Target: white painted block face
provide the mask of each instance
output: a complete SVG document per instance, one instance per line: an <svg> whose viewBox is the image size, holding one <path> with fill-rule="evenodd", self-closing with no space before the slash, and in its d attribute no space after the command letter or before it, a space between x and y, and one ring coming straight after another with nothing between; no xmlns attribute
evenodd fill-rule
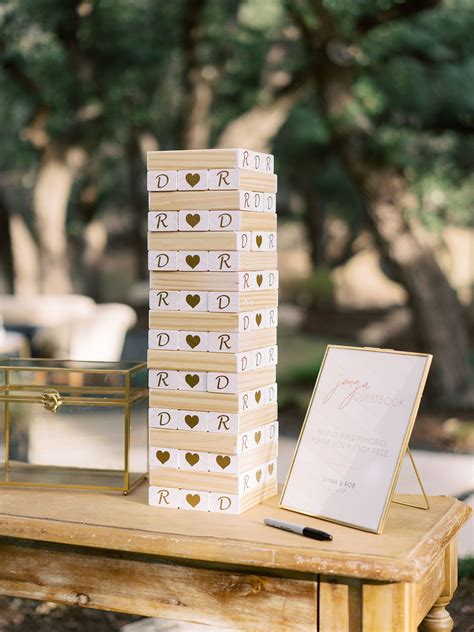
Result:
<svg viewBox="0 0 474 632"><path fill-rule="evenodd" d="M235 190L239 188L240 184L240 175L238 169L210 169L208 173L208 188L211 190Z"/></svg>
<svg viewBox="0 0 474 632"><path fill-rule="evenodd" d="M149 428L155 428L175 430L178 429L178 411L175 409L170 409L150 408L148 412L149 420Z"/></svg>
<svg viewBox="0 0 474 632"><path fill-rule="evenodd" d="M165 508L178 509L179 507L179 489L173 488L167 488L155 486L150 486L148 491L149 495L149 505Z"/></svg>
<svg viewBox="0 0 474 632"><path fill-rule="evenodd" d="M264 329L266 325L265 317L265 313L266 309L261 311L257 311L253 312L252 317L253 315L253 329L255 330Z"/></svg>
<svg viewBox="0 0 474 632"><path fill-rule="evenodd" d="M152 232L176 232L178 229L178 211L162 211L158 212L148 212L148 230Z"/></svg>
<svg viewBox="0 0 474 632"><path fill-rule="evenodd" d="M179 469L197 471L209 471L209 453L205 452L197 452L190 450L178 450L179 454Z"/></svg>
<svg viewBox="0 0 474 632"><path fill-rule="evenodd" d="M270 443L277 440L279 432L278 431L278 421L273 422L265 425L263 429L264 431L264 443Z"/></svg>
<svg viewBox="0 0 474 632"><path fill-rule="evenodd" d="M153 388L169 390L178 390L178 371L172 370L149 370L149 387Z"/></svg>
<svg viewBox="0 0 474 632"><path fill-rule="evenodd" d="M209 230L209 211L205 210L189 210L185 211L178 211L178 231L184 231L197 232Z"/></svg>
<svg viewBox="0 0 474 632"><path fill-rule="evenodd" d="M209 471L214 472L224 473L231 474L237 474L239 469L239 459L237 455L217 454L212 453L208 455L210 456L209 465Z"/></svg>
<svg viewBox="0 0 474 632"><path fill-rule="evenodd" d="M179 310L185 311L204 312L208 310L208 292L188 291L180 291L179 294L178 306Z"/></svg>
<svg viewBox="0 0 474 632"><path fill-rule="evenodd" d="M238 292L209 292L208 297L208 312L230 312L234 313L239 311L240 301Z"/></svg>
<svg viewBox="0 0 474 632"><path fill-rule="evenodd" d="M237 449L239 453L244 453L256 446L252 442L252 431L246 432L238 436L238 444Z"/></svg>
<svg viewBox="0 0 474 632"><path fill-rule="evenodd" d="M147 171L147 191L176 191L178 188L178 171Z"/></svg>
<svg viewBox="0 0 474 632"><path fill-rule="evenodd" d="M235 251L226 252L218 251L211 251L210 250L208 260L209 271L239 271L240 257L239 252Z"/></svg>
<svg viewBox="0 0 474 632"><path fill-rule="evenodd" d="M276 478L277 474L277 459L275 458L270 461L266 464L265 471L266 469L265 475L265 479L268 481Z"/></svg>
<svg viewBox="0 0 474 632"><path fill-rule="evenodd" d="M148 345L149 349L166 350L178 350L178 331L174 330L157 330L153 329L148 331Z"/></svg>
<svg viewBox="0 0 474 632"><path fill-rule="evenodd" d="M178 371L178 390L196 391L200 391L200 392L208 390L207 387L207 372L196 372Z"/></svg>
<svg viewBox="0 0 474 632"><path fill-rule="evenodd" d="M208 351L208 332L186 331L182 330L178 332L178 349L185 351Z"/></svg>
<svg viewBox="0 0 474 632"><path fill-rule="evenodd" d="M176 311L179 309L178 305L179 291L163 290L150 290L150 310L171 311Z"/></svg>
<svg viewBox="0 0 474 632"><path fill-rule="evenodd" d="M276 271L266 271L264 275L265 277L265 289L278 289L279 285L279 275L278 271L274 270Z"/></svg>
<svg viewBox="0 0 474 632"><path fill-rule="evenodd" d="M173 448L159 448L161 447L150 446L149 451L149 461L150 467L158 467L177 468L179 463L178 450Z"/></svg>
<svg viewBox="0 0 474 632"><path fill-rule="evenodd" d="M198 491L186 489L179 489L179 509L198 511L209 511L209 492Z"/></svg>
<svg viewBox="0 0 474 632"><path fill-rule="evenodd" d="M178 252L174 251L148 251L148 269L156 271L178 271Z"/></svg>
<svg viewBox="0 0 474 632"><path fill-rule="evenodd" d="M260 170L266 173L274 173L274 156L270 154L261 153L261 168Z"/></svg>
<svg viewBox="0 0 474 632"><path fill-rule="evenodd" d="M241 332L252 331L256 329L255 323L254 312L242 312L238 314L239 322L239 331Z"/></svg>
<svg viewBox="0 0 474 632"><path fill-rule="evenodd" d="M254 231L256 232L252 232L252 247L251 247L253 251L275 251L277 243L276 232L262 231L264 232L258 232Z"/></svg>
<svg viewBox="0 0 474 632"><path fill-rule="evenodd" d="M275 308L269 308L265 310L264 311L264 326L267 327L276 327L278 323L278 308L274 307Z"/></svg>
<svg viewBox="0 0 474 632"><path fill-rule="evenodd" d="M255 152L245 149L238 149L238 163L239 169L254 170L254 158Z"/></svg>
<svg viewBox="0 0 474 632"><path fill-rule="evenodd" d="M260 427L249 432L250 438L251 443L254 448L264 445L265 441L264 432L263 427Z"/></svg>
<svg viewBox="0 0 474 632"><path fill-rule="evenodd" d="M179 251L178 256L178 270L183 271L208 271L208 251Z"/></svg>
<svg viewBox="0 0 474 632"><path fill-rule="evenodd" d="M264 193L263 196L263 211L266 212L275 212L276 210L276 194L274 193Z"/></svg>
<svg viewBox="0 0 474 632"><path fill-rule="evenodd" d="M260 465L248 470L239 477L239 493L244 493L264 483L264 465Z"/></svg>
<svg viewBox="0 0 474 632"><path fill-rule="evenodd" d="M237 433L239 422L238 414L234 413L212 413L208 413L207 428L209 432Z"/></svg>
<svg viewBox="0 0 474 632"><path fill-rule="evenodd" d="M264 402L262 403L268 404L272 404L277 402L278 388L276 383L272 384L262 388L264 388Z"/></svg>
<svg viewBox="0 0 474 632"><path fill-rule="evenodd" d="M177 182L178 186L178 190L183 190L187 191L192 190L206 190L208 187L208 170L179 170Z"/></svg>
<svg viewBox="0 0 474 632"><path fill-rule="evenodd" d="M242 251L251 251L251 232L238 231L236 234L236 249Z"/></svg>
<svg viewBox="0 0 474 632"><path fill-rule="evenodd" d="M240 210L250 211L263 212L263 193L244 190L240 190Z"/></svg>
<svg viewBox="0 0 474 632"><path fill-rule="evenodd" d="M209 413L189 410L177 410L177 426L179 430L188 431L198 431L203 432L207 431L208 423L208 417Z"/></svg>
<svg viewBox="0 0 474 632"><path fill-rule="evenodd" d="M213 492L209 492L209 511L214 513L240 514L240 499L238 495L234 494L226 494Z"/></svg>
<svg viewBox="0 0 474 632"><path fill-rule="evenodd" d="M224 210L220 211L209 211L209 231L236 231L240 230L241 218L240 211L234 210Z"/></svg>
<svg viewBox="0 0 474 632"><path fill-rule="evenodd" d="M267 354L267 366L274 366L278 364L278 348L277 344L266 348Z"/></svg>
<svg viewBox="0 0 474 632"><path fill-rule="evenodd" d="M231 332L208 332L208 351L213 352L236 353L238 350L238 334Z"/></svg>
<svg viewBox="0 0 474 632"><path fill-rule="evenodd" d="M263 368L267 366L267 354L265 349L258 349L251 352L251 368L254 370Z"/></svg>
<svg viewBox="0 0 474 632"><path fill-rule="evenodd" d="M238 389L238 375L235 373L228 373L208 372L207 377L207 389L209 392L220 393L236 393Z"/></svg>
<svg viewBox="0 0 474 632"><path fill-rule="evenodd" d="M249 291L253 291L257 290L256 277L256 272L240 272L239 275L238 291L240 292Z"/></svg>
<svg viewBox="0 0 474 632"><path fill-rule="evenodd" d="M237 372L240 373L246 372L252 370L252 351L245 352L241 352L237 354Z"/></svg>

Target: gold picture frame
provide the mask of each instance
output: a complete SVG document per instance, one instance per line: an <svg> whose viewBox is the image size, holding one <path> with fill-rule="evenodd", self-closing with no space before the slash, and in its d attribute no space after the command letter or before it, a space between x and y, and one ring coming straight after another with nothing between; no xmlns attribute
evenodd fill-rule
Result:
<svg viewBox="0 0 474 632"><path fill-rule="evenodd" d="M306 515L319 518L374 533L382 533L390 503L399 501L392 501L405 454L408 453L425 501L425 506L411 505L421 509L429 508L428 501L412 456L409 450L408 445L426 382L432 359L431 354L406 352L380 348L339 345L328 345L326 349L322 363L305 416L299 437L280 500L280 507ZM362 521L344 520L324 513L304 510L307 505L313 501L301 501L301 496L306 494L305 498L314 497L318 489L314 487L315 483L314 479L308 478L308 472L305 472L302 486L294 482L295 472L295 465L302 450L302 446L310 423L314 425L313 431L321 432L317 426L328 422L321 422L321 414L314 416L313 409L316 398L321 396L318 390L324 375L325 368L328 363L328 356L333 351L353 351L391 355L406 356L420 359L412 361L416 368L415 372L419 379L417 384L409 384L413 390L410 408L407 415L403 419L404 426L399 429L402 434L399 442L392 449L397 458L391 462L390 471L384 470L387 477L386 493L379 498L380 512L376 518L376 523L369 526ZM305 463L299 463L299 468L302 473L307 464L309 451L305 445L303 457ZM338 491L335 487L333 493L323 492L331 499L327 504L337 507L337 501L334 497L334 493ZM296 496L300 497L296 503L289 496L288 491L297 490ZM340 382L336 385L343 391L344 382ZM309 435L313 444L315 440L315 435ZM406 363L407 357L397 361ZM345 510L342 506L339 513L344 514ZM344 463L340 468L351 467ZM347 404L339 404L339 410ZM309 482L313 482L313 488L310 488ZM401 373L401 365L396 369ZM331 483L337 487L338 483L333 483L331 478ZM319 451L327 449L317 447ZM328 393L323 401L328 399Z"/></svg>

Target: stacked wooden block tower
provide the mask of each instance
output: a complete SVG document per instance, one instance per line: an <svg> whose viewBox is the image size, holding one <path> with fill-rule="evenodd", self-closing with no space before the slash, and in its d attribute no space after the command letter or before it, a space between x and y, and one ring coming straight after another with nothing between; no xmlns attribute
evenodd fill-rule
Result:
<svg viewBox="0 0 474 632"><path fill-rule="evenodd" d="M148 152L149 228L148 241L151 284L148 364L150 395L149 425L150 453L149 503L161 507L225 513L240 513L276 493L276 461L278 446L276 366L277 360L276 338L278 286L275 203L277 184L271 155L240 149Z"/></svg>

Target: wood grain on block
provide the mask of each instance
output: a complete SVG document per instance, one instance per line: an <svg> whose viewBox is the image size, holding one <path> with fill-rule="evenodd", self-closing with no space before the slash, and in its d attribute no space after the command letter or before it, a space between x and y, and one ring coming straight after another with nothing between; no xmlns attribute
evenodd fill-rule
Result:
<svg viewBox="0 0 474 632"><path fill-rule="evenodd" d="M210 471L210 457L209 452L203 451L199 452L195 450L189 450L186 449L182 450L178 450L178 468L182 470L199 471Z"/></svg>
<svg viewBox="0 0 474 632"><path fill-rule="evenodd" d="M163 252L153 251L148 251L148 270L177 271L178 269L178 252L174 251Z"/></svg>
<svg viewBox="0 0 474 632"><path fill-rule="evenodd" d="M148 345L149 349L164 350L178 350L178 332L174 330L149 330L148 335Z"/></svg>
<svg viewBox="0 0 474 632"><path fill-rule="evenodd" d="M257 169L256 164L258 164L258 170L268 173L273 173L274 160L272 155L240 148L228 148L224 149L206 149L188 150L154 151L147 152L147 170L206 169L218 169L222 168L237 169ZM258 154L259 159L255 158Z"/></svg>
<svg viewBox="0 0 474 632"><path fill-rule="evenodd" d="M200 312L195 314L193 309L193 313L186 311L179 311L175 312L167 311L149 311L149 323L150 329L171 329L197 331L220 332L249 332L253 331L264 330L266 325L265 310L258 310L249 312L231 313ZM276 319L275 312L272 319Z"/></svg>
<svg viewBox="0 0 474 632"><path fill-rule="evenodd" d="M221 372L207 372L207 391L211 393L241 393L246 391L250 388L268 385L274 383L276 378L276 372L275 367L267 367L262 369L239 373Z"/></svg>
<svg viewBox="0 0 474 632"><path fill-rule="evenodd" d="M208 312L208 292L192 291L179 291L178 306L179 311L200 312Z"/></svg>
<svg viewBox="0 0 474 632"><path fill-rule="evenodd" d="M206 352L209 350L208 345L208 333L206 332L178 331L178 351L201 352Z"/></svg>
<svg viewBox="0 0 474 632"><path fill-rule="evenodd" d="M149 428L156 428L172 430L177 430L179 426L178 423L178 410L169 408L149 408L148 412Z"/></svg>
<svg viewBox="0 0 474 632"><path fill-rule="evenodd" d="M277 236L276 232L262 231L254 231L251 233L252 237L251 251L275 251L277 248ZM149 233L152 235L155 235L160 238L163 234L153 233ZM163 233L165 235L169 235L173 233Z"/></svg>
<svg viewBox="0 0 474 632"><path fill-rule="evenodd" d="M178 372L171 370L149 370L149 388L174 390L178 389Z"/></svg>
<svg viewBox="0 0 474 632"><path fill-rule="evenodd" d="M209 231L204 235L201 233L187 232L182 231L180 232L148 232L148 250L169 251L169 250L184 251L198 251L204 247L209 251L212 250L223 251L227 250L250 251L252 242L252 233L249 231L245 232L239 231Z"/></svg>
<svg viewBox="0 0 474 632"><path fill-rule="evenodd" d="M263 207L263 211L266 213L275 213L276 211L276 197L275 193L264 193Z"/></svg>
<svg viewBox="0 0 474 632"><path fill-rule="evenodd" d="M276 341L277 332L276 328L263 329L261 332L250 331L242 333L230 332L209 332L207 338L208 352L232 353L236 353L255 350L262 347L270 347L275 345Z"/></svg>
<svg viewBox="0 0 474 632"><path fill-rule="evenodd" d="M261 212L263 213L263 193L238 189L240 190L222 191L207 191L209 190L190 191L149 192L149 211L155 211L186 210L231 210Z"/></svg>
<svg viewBox="0 0 474 632"><path fill-rule="evenodd" d="M275 231L277 227L277 216L273 213L264 214L257 211L225 210L211 210L209 213L209 230L212 231Z"/></svg>
<svg viewBox="0 0 474 632"><path fill-rule="evenodd" d="M148 503L152 506L174 509L179 509L179 490L175 488L165 488L154 486L149 486L148 493Z"/></svg>
<svg viewBox="0 0 474 632"><path fill-rule="evenodd" d="M149 446L159 446L164 449L168 447L177 449L220 454L239 454L276 440L278 433L278 422L274 421L269 424L260 425L253 429L234 434L218 432L205 432L205 424L201 424L201 420L205 415L190 411L180 411L180 417L183 422L186 416L191 423L192 428L188 427L186 423L181 423L178 430L173 430L153 428L149 429Z"/></svg>
<svg viewBox="0 0 474 632"><path fill-rule="evenodd" d="M263 347L262 349L251 351L244 351L237 353L223 353L208 351L166 351L159 349L148 349L148 368L185 371L212 371L214 380L214 372L219 371L241 374L250 371L254 375L256 369L262 369L276 366L276 354L275 347ZM200 345L201 335L191 332L185 332L184 340L189 344ZM223 377L220 381L216 379L216 389L220 385L228 384L227 388L237 387L239 380L234 383L233 379ZM275 359L273 363L269 364L269 349L273 350L271 354ZM238 392L236 391L221 391L225 392ZM179 332L180 337L184 332Z"/></svg>
<svg viewBox="0 0 474 632"><path fill-rule="evenodd" d="M183 271L206 271L208 268L208 256L210 254L206 251L188 251L184 250L177 253L178 257L178 270Z"/></svg>
<svg viewBox="0 0 474 632"><path fill-rule="evenodd" d="M208 188L211 190L232 190L243 189L258 192L275 193L277 190L277 176L272 173L257 172L248 170L230 169L213 169L208 171Z"/></svg>
<svg viewBox="0 0 474 632"><path fill-rule="evenodd" d="M178 191L189 191L208 190L208 169L203 169L199 170L193 169L183 169L178 171L177 184Z"/></svg>
<svg viewBox="0 0 474 632"><path fill-rule="evenodd" d="M149 461L150 467L164 467L179 468L179 450L172 446L149 446Z"/></svg>
<svg viewBox="0 0 474 632"><path fill-rule="evenodd" d="M262 407L267 403L277 403L277 393L276 384L271 384L236 394L226 393L194 392L179 390L174 391L150 387L150 406L155 407L173 408L222 413L245 413ZM266 396L270 391L273 393L271 398Z"/></svg>
<svg viewBox="0 0 474 632"><path fill-rule="evenodd" d="M205 372L191 370L193 371L178 371L178 390L190 391L197 392L203 392L207 391L207 373Z"/></svg>
<svg viewBox="0 0 474 632"><path fill-rule="evenodd" d="M179 307L179 291L171 290L155 289L157 290L151 290L149 294L150 309L155 310L159 310L178 311Z"/></svg>
<svg viewBox="0 0 474 632"><path fill-rule="evenodd" d="M147 172L147 191L176 191L178 188L178 172L174 170L161 171L157 170L151 170Z"/></svg>
<svg viewBox="0 0 474 632"><path fill-rule="evenodd" d="M185 232L192 231L192 232L207 231L209 230L209 210L188 210L186 211L178 211L178 225L177 230Z"/></svg>
<svg viewBox="0 0 474 632"><path fill-rule="evenodd" d="M212 251L208 253L208 268L210 271L231 272L259 270L272 270L277 267L277 253L272 251L262 252L228 251Z"/></svg>
<svg viewBox="0 0 474 632"><path fill-rule="evenodd" d="M174 232L178 230L178 219L179 221L178 211L165 211L160 212L152 212L148 213L148 230L151 231L168 232L166 231Z"/></svg>
<svg viewBox="0 0 474 632"><path fill-rule="evenodd" d="M188 489L179 489L179 510L209 511L209 493L196 492L196 490Z"/></svg>
<svg viewBox="0 0 474 632"><path fill-rule="evenodd" d="M179 436L186 434L207 434L208 413L206 412L189 410L177 410L177 427ZM180 445L177 443L175 447L179 448L188 446ZM152 438L150 434L150 443L153 444ZM164 438L166 446L168 439ZM177 433L172 433L174 437ZM160 434L163 435L162 431Z"/></svg>

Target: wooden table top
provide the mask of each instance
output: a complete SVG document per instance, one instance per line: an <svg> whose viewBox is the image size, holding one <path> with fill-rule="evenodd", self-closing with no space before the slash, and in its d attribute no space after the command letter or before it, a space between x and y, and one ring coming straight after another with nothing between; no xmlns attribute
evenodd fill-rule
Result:
<svg viewBox="0 0 474 632"><path fill-rule="evenodd" d="M143 485L127 497L117 493L0 488L0 536L155 555L173 558L264 569L276 569L287 572L320 573L379 580L417 581L470 515L470 508L458 500L444 496L430 497L430 511L392 504L388 513L384 534L378 535L304 516L278 508L277 496L239 516L224 515L178 510L161 509L147 505L147 486ZM268 516L327 530L333 535L333 542L320 542L265 526L262 519ZM418 501L418 497L403 496L403 500Z"/></svg>

